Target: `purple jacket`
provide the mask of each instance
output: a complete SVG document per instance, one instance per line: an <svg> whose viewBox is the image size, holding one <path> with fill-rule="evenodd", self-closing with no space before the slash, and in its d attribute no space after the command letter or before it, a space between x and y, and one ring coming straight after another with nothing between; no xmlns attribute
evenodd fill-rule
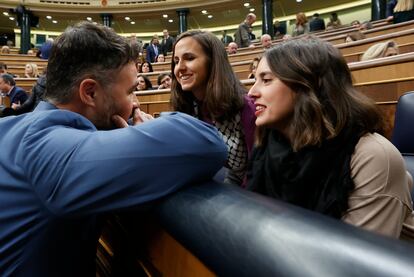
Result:
<svg viewBox="0 0 414 277"><path fill-rule="evenodd" d="M241 121L243 126L246 144L247 147L248 157L250 157L253 148L255 131L255 126L256 128L255 122L256 118L255 113L255 107L254 103L252 99L246 95L244 96L245 102L245 104L242 111L241 116Z"/></svg>

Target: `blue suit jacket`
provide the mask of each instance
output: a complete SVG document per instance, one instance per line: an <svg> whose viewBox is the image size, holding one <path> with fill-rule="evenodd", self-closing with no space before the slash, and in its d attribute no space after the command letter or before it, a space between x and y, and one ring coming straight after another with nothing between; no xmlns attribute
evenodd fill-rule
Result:
<svg viewBox="0 0 414 277"><path fill-rule="evenodd" d="M156 58L157 54L156 54L152 44L149 44L147 48L146 49L146 61L152 63L154 63ZM159 44L157 47L158 49L158 54L162 53L162 49Z"/></svg>
<svg viewBox="0 0 414 277"><path fill-rule="evenodd" d="M15 86L14 86L9 94L10 99L10 103L16 103L20 102L20 104L23 104L28 98L28 96L25 90L19 87Z"/></svg>
<svg viewBox="0 0 414 277"><path fill-rule="evenodd" d="M228 152L216 129L205 123L181 113L172 113L137 126L107 131L98 131L90 121L76 113L57 109L51 104L41 102L33 113L0 119L0 146L2 153L0 157L0 276L94 276L96 246L100 228L97 216L105 212L125 208L131 208L171 193L184 185L208 179L224 164Z"/></svg>

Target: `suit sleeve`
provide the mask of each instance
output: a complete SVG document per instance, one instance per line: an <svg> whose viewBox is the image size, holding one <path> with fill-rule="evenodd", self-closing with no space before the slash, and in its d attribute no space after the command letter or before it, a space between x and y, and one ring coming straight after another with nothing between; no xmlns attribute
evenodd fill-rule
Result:
<svg viewBox="0 0 414 277"><path fill-rule="evenodd" d="M151 51L150 47L152 46L150 45L148 45L146 49L146 61L151 63L152 62L150 53Z"/></svg>
<svg viewBox="0 0 414 277"><path fill-rule="evenodd" d="M51 213L58 215L81 215L135 206L164 196L186 185L210 179L225 162L227 154L227 149L214 127L184 114L174 113L136 126L108 131L96 131L75 129L68 126L57 126L53 124L48 128L42 128L26 136L23 147L25 151L23 166L27 172L27 176L40 199Z"/></svg>
<svg viewBox="0 0 414 277"><path fill-rule="evenodd" d="M22 104L28 99L28 95L27 94L24 90L21 89L16 92L16 97L15 95L13 103L17 103L16 104L20 102L20 104Z"/></svg>

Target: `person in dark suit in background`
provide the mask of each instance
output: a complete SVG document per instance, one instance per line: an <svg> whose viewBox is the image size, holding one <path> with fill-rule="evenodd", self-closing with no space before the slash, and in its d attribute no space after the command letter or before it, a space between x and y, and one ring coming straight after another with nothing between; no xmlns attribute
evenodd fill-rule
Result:
<svg viewBox="0 0 414 277"><path fill-rule="evenodd" d="M286 22L280 22L277 20L275 20L274 23L274 39L279 39L283 38L284 35L286 35Z"/></svg>
<svg viewBox="0 0 414 277"><path fill-rule="evenodd" d="M254 33L253 32L253 28L251 27L249 27L248 32L249 40L252 41L256 39L256 37Z"/></svg>
<svg viewBox="0 0 414 277"><path fill-rule="evenodd" d="M318 13L315 13L313 16L312 20L310 22L310 30L311 32L316 31L325 30L325 24L324 20L320 18Z"/></svg>
<svg viewBox="0 0 414 277"><path fill-rule="evenodd" d="M228 46L229 43L233 42L233 38L229 35L227 34L227 30L223 30L222 32L222 36L221 40L224 45L227 46Z"/></svg>
<svg viewBox="0 0 414 277"><path fill-rule="evenodd" d="M44 101L44 93L46 89L46 74L42 74L38 79L35 85L33 86L32 91L28 99L21 105L16 106L15 111L14 109L14 114L18 115L21 114L33 111L40 101Z"/></svg>
<svg viewBox="0 0 414 277"><path fill-rule="evenodd" d="M9 74L3 74L1 75L0 76L0 91L4 94L10 98L10 104L13 109L18 105L22 104L27 100L28 96L25 91L25 90L17 86L16 85L14 78Z"/></svg>
<svg viewBox="0 0 414 277"><path fill-rule="evenodd" d="M398 0L394 8L393 21L393 23L399 23L409 21L414 19L414 0Z"/></svg>
<svg viewBox="0 0 414 277"><path fill-rule="evenodd" d="M162 52L162 50L159 46L159 42L158 37L157 35L154 35L150 43L146 49L146 61L153 63L156 61L156 56L157 58L158 54Z"/></svg>
<svg viewBox="0 0 414 277"><path fill-rule="evenodd" d="M386 20L390 22L394 21L393 20L394 13L394 9L397 3L397 0L389 0L388 2L387 0L386 11Z"/></svg>
<svg viewBox="0 0 414 277"><path fill-rule="evenodd" d="M168 31L169 30L165 29L163 31L163 38L161 43L162 53L165 55L163 56L167 56L168 52L172 52L172 48L175 40L174 39L174 38L170 36Z"/></svg>

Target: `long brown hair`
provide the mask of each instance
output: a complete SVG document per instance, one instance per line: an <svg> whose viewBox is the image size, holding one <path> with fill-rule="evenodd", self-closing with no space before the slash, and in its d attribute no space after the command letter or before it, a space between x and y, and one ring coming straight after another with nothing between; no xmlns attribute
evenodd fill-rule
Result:
<svg viewBox="0 0 414 277"><path fill-rule="evenodd" d="M292 40L279 44L270 50L265 52L263 58L266 59L273 74L297 94L293 118L291 124L291 144L295 152L306 146L319 145L325 140L333 138L340 134L346 128L352 128L359 131L358 137L370 132L383 132L383 123L381 114L373 101L354 89L351 74L346 62L338 50L329 43L312 37L308 38ZM258 132L258 144L263 140L264 130Z"/></svg>
<svg viewBox="0 0 414 277"><path fill-rule="evenodd" d="M181 86L178 82L174 73L175 65L174 59L175 53L175 47L180 40L186 37L190 37L197 41L201 46L206 56L208 61L206 65L209 73L206 85L206 94L203 101L203 108L211 120L217 120L222 121L233 117L243 108L243 95L246 91L235 75L229 62L227 54L221 41L216 36L211 33L199 30L192 30L184 33L179 36L174 44L172 57L171 70L172 74L171 97L171 102L174 109L191 115L195 115L194 102L195 98L192 93L184 92Z"/></svg>

